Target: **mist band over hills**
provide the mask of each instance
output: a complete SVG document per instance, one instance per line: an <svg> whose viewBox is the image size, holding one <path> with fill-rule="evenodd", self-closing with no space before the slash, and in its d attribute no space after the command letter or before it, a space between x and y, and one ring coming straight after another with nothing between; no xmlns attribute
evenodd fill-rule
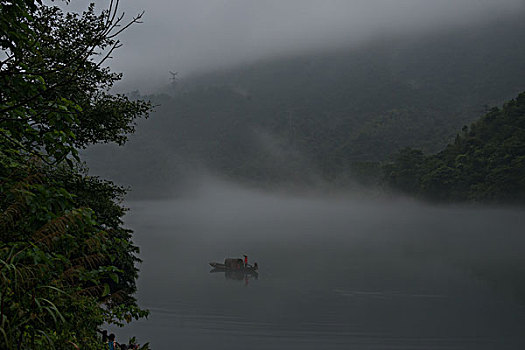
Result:
<svg viewBox="0 0 525 350"><path fill-rule="evenodd" d="M265 60L173 81L162 93L146 96L158 105L151 119L142 122L126 148L119 149L101 145L87 153L87 158L93 173L107 175L121 183L131 185L137 197L173 194L196 173L202 172L262 186L312 187L327 184L353 186L356 182L367 185L377 184L378 162L386 162L399 150L405 147L419 148L428 153L438 152L454 139L463 127L478 119L491 108L517 96L525 87L525 48L521 39L525 34L525 25L520 14L423 36L384 41L373 41L359 47L290 56L278 59Z"/></svg>
<svg viewBox="0 0 525 350"><path fill-rule="evenodd" d="M523 16L525 12L525 3L521 0L350 0L276 0L256 1L234 0L154 0L145 2L128 1L121 4L129 15L145 10L144 23L124 33L122 37L124 45L116 54L111 66L124 73L124 80L120 86L123 92L139 88L144 93L157 92L160 85L169 83L168 71L178 72L185 78L192 74L233 67L259 60L279 59L287 56L330 51L335 49L356 48L377 40L391 41L397 38L410 38L431 35L436 32L454 32L460 30L470 30L473 26L496 20L505 21L510 15ZM80 0L71 4L82 8L86 1Z"/></svg>

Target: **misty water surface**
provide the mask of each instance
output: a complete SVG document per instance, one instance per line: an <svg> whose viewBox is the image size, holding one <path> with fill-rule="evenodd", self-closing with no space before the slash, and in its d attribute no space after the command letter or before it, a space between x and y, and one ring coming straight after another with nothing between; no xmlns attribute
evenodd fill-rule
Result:
<svg viewBox="0 0 525 350"><path fill-rule="evenodd" d="M135 240L141 248L142 263L139 284L139 302L152 311L149 319L115 331L121 339L133 334L150 341L154 349L440 349L519 349L525 345L524 211L516 209L473 208L425 205L407 200L371 200L268 194L223 184L206 185L195 193L173 200L131 202L127 224L135 230ZM246 281L226 279L224 274L210 273L209 261L220 261L226 257L237 257L244 253L261 266L259 278Z"/></svg>

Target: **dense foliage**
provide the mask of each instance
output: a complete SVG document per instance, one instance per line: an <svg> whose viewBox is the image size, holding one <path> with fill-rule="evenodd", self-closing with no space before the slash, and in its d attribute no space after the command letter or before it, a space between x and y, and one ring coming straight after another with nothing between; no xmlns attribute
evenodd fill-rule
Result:
<svg viewBox="0 0 525 350"><path fill-rule="evenodd" d="M505 104L501 109L495 108L469 127L465 126L454 142L450 144L442 151L434 155L426 156L421 151L407 148L400 152L393 163L384 166L386 180L390 187L414 195L435 200L457 201L510 202L525 202L525 92L515 99Z"/></svg>
<svg viewBox="0 0 525 350"><path fill-rule="evenodd" d="M134 131L134 119L146 116L151 107L149 103L139 100L130 101L126 96L109 94L109 88L121 77L103 65L119 44L116 35L140 18L124 23L123 17L118 15L118 1L111 1L109 7L98 14L92 4L81 14L63 12L60 8L29 0L14 0L0 4L0 138L0 349L72 348L73 344L88 349L102 348L95 333L103 322L121 324L148 314L138 307L135 297L137 272L136 266L138 249L131 240L131 231L121 226L125 210L120 203L125 191L111 182L88 176L79 162L78 150L94 143L105 142L125 143L128 133Z"/></svg>

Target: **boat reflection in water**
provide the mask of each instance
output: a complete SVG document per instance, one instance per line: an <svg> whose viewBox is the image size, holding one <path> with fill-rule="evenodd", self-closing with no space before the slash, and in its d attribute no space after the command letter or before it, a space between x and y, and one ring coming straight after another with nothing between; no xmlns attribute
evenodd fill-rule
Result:
<svg viewBox="0 0 525 350"><path fill-rule="evenodd" d="M214 262L209 263L213 268L209 273L224 273L226 279L233 280L244 281L247 285L250 278L258 279L258 266L257 262L252 265L247 263L247 258L245 255L245 260L229 258L225 259L224 263L220 263Z"/></svg>

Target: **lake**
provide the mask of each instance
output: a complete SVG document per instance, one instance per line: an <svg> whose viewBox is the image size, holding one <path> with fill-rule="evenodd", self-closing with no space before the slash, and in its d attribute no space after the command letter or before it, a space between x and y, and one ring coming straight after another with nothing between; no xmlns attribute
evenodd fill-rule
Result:
<svg viewBox="0 0 525 350"><path fill-rule="evenodd" d="M143 341L150 341L153 349L483 349L521 349L525 347L525 214L524 209L453 206L433 206L405 199L366 199L356 196L297 196L265 193L217 182L173 200L139 201L126 203L132 210L126 218L127 225L135 230L135 243L140 246L142 260L138 296L140 304L151 311L150 317L121 329L114 329L119 341L133 334ZM260 270L259 277L233 279L223 273L210 273L209 262L247 254L251 263L258 262Z"/></svg>

